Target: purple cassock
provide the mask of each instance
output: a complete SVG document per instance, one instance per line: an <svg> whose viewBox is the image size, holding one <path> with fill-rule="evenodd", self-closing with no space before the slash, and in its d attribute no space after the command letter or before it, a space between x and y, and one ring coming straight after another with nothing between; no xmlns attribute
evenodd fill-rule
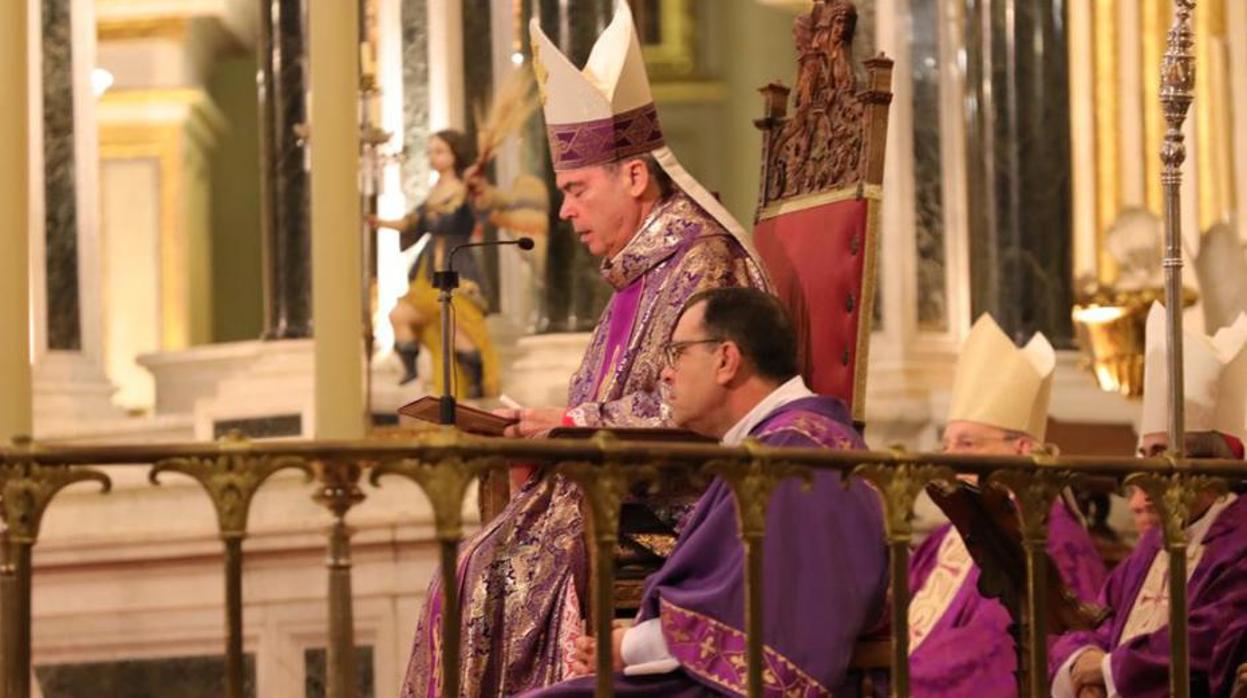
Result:
<svg viewBox="0 0 1247 698"><path fill-rule="evenodd" d="M1192 695L1208 695L1210 682L1228 692L1231 676L1227 684L1225 674L1234 655L1234 625L1241 633L1247 612L1247 497L1239 497L1215 515L1199 545L1191 544L1187 556L1198 555L1188 580L1188 621ZM1049 658L1054 687L1066 662L1084 647L1096 647L1108 653L1113 682L1118 694L1132 698L1159 698L1169 694L1170 646L1167 621L1155 629L1120 642L1137 602L1144 605L1149 599L1142 593L1154 560L1162 550L1161 532L1155 527L1142 536L1134 552L1110 574L1099 600L1112 613L1096 630L1067 633L1056 641ZM1156 606L1167 615L1167 585L1163 603ZM1217 675L1218 663L1223 672Z"/></svg>
<svg viewBox="0 0 1247 698"><path fill-rule="evenodd" d="M785 481L775 489L768 513L764 551L765 693L769 696L805 696L854 695L846 674L856 639L880 620L886 594L887 558L878 496L861 480L843 488L838 473L817 472L808 491L796 480ZM670 559L648 581L638 620L660 619L663 638L680 667L669 673L649 676L615 675L616 693L627 696L743 696L747 688L746 660L744 560L734 497L727 482L717 478L697 504ZM842 403L835 398L814 396L795 400L776 409L749 433L766 445L844 449L865 448ZM531 696L592 696L595 678L590 675L535 692Z"/></svg>
<svg viewBox="0 0 1247 698"><path fill-rule="evenodd" d="M955 533L947 523L923 542L911 557L910 576L910 673L912 697L977 695L1003 697L1018 695L1015 673L1017 665L1016 648L1008 629L1011 621L1005 608L998 600L984 598L978 591L979 568L971 562L963 546L949 545L960 541L947 538ZM1065 583L1083 601L1093 601L1106 577L1105 568L1086 529L1069 510L1062 500L1057 501L1050 512L1048 550ZM948 552L951 548L960 551L965 570L959 576ZM949 585L942 591L925 586Z"/></svg>

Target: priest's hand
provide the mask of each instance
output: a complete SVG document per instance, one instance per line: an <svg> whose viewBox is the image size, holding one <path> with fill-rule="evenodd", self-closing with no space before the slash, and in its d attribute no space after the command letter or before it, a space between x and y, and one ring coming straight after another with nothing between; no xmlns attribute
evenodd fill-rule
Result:
<svg viewBox="0 0 1247 698"><path fill-rule="evenodd" d="M594 674L596 670L596 639L591 635L585 635L575 640L569 662L571 674L575 676L580 676ZM627 630L631 626L631 622L616 620L612 632L612 663L614 671L619 672L623 671L622 646L623 637Z"/></svg>
<svg viewBox="0 0 1247 698"><path fill-rule="evenodd" d="M595 666L594 655L596 645L595 638L591 636L583 636L575 639L568 662L570 675L575 676L580 676L592 674Z"/></svg>
<svg viewBox="0 0 1247 698"><path fill-rule="evenodd" d="M1076 698L1102 698L1106 696L1105 680L1103 675L1102 664L1105 653L1097 648L1092 648L1083 652L1074 663L1071 669L1071 682Z"/></svg>
<svg viewBox="0 0 1247 698"><path fill-rule="evenodd" d="M519 419L517 423L507 427L504 436L530 438L541 435L555 428L563 425L564 410L560 408L527 408L525 409L500 409L492 411L496 415L510 419Z"/></svg>
<svg viewBox="0 0 1247 698"><path fill-rule="evenodd" d="M1231 695L1231 698L1247 698L1247 662L1239 667L1236 681L1235 681Z"/></svg>

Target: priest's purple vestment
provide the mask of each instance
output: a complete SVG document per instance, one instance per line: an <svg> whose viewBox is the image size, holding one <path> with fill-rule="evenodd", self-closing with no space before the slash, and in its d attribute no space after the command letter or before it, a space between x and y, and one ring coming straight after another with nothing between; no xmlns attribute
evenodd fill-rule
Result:
<svg viewBox="0 0 1247 698"><path fill-rule="evenodd" d="M979 567L970 563L970 567L958 587L928 612L938 616L919 640L915 636L915 605L910 605L911 641L910 666L911 695L917 698L976 694L1003 698L1016 695L1016 647L1007 629L1011 619L999 600L985 598L978 592ZM1067 586L1084 602L1094 600L1106 576L1105 568L1088 533L1059 499L1050 511L1047 549ZM919 602L918 593L930 581L941 565L940 550L947 547L946 537L956 534L950 524L945 524L921 544L911 559L910 576L911 604Z"/></svg>
<svg viewBox="0 0 1247 698"><path fill-rule="evenodd" d="M879 498L865 483L855 480L845 489L837 472L817 472L810 490L792 478L777 486L768 511L764 555L765 694L769 696L800 696L855 695L846 674L856 639L880 620L886 595L887 559ZM744 560L734 497L727 482L717 478L695 508L670 559L648 580L638 621L658 619L669 652L680 664L672 673L647 676L615 675L618 695L675 696L745 695L747 682L746 663ZM842 403L835 398L814 396L796 400L776 409L749 433L767 445L845 449L865 448ZM595 678L589 675L537 692L536 696L592 696Z"/></svg>
<svg viewBox="0 0 1247 698"><path fill-rule="evenodd" d="M1227 690L1224 669L1234 655L1232 627L1247 616L1247 497L1240 496L1221 511L1202 538L1203 550L1188 579L1188 620L1189 654L1193 695L1208 695L1209 683L1215 683ZM1086 647L1096 647L1108 653L1113 682L1119 694L1133 698L1160 698L1169 694L1170 641L1168 625L1121 642L1123 632L1154 560L1162 548L1161 532L1154 528L1143 535L1133 553L1113 571L1103 589L1100 602L1110 610L1110 615L1096 630L1067 633L1058 639L1049 657L1050 671L1054 674L1073 655ZM1221 642L1222 655L1217 658L1223 669L1219 677L1214 670L1214 654Z"/></svg>

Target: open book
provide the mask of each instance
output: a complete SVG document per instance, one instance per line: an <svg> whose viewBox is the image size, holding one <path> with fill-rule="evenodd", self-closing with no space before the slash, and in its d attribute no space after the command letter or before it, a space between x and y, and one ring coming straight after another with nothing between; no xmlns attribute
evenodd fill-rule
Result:
<svg viewBox="0 0 1247 698"><path fill-rule="evenodd" d="M467 433L485 436L502 436L507 427L517 423L517 419L503 417L460 403L456 403L455 427ZM440 423L440 397L430 395L418 399L399 408L400 421L405 417L411 419L436 424Z"/></svg>

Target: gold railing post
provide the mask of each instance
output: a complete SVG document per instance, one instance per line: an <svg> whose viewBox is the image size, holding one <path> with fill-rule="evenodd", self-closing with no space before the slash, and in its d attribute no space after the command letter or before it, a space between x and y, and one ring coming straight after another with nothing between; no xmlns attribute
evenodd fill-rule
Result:
<svg viewBox="0 0 1247 698"><path fill-rule="evenodd" d="M786 477L801 477L809 482L813 475L812 470L774 462L767 462L762 456L764 448L760 443L749 439L744 446L754 456L746 461L718 461L707 464L707 470L723 478L731 488L737 501L737 518L746 559L745 572L745 617L747 644L746 666L747 674L747 695L751 698L761 698L764 694L765 639L764 634L764 549L766 518L771 496L776 486Z"/></svg>
<svg viewBox="0 0 1247 698"><path fill-rule="evenodd" d="M209 496L217 513L219 536L223 542L225 558L226 644L225 646L227 698L243 698L244 681L242 574L243 565L242 542L246 537L249 508L256 491L276 472L289 468L302 470L310 481L313 472L303 457L294 456L250 455L250 443L233 433L223 441L222 448L227 452L214 457L183 457L166 459L156 463L149 474L150 483L160 485L160 475L167 471L176 472L195 478Z"/></svg>
<svg viewBox="0 0 1247 698"><path fill-rule="evenodd" d="M29 698L31 690L32 653L31 642L32 548L37 540L42 516L56 494L66 487L77 482L92 481L99 482L104 493L110 490L111 482L106 475L92 470L62 466L48 466L20 462L0 466L0 504L4 517L4 559L0 564L0 572L4 578L4 689L6 698ZM28 440L16 445L21 449L31 448Z"/></svg>
<svg viewBox="0 0 1247 698"><path fill-rule="evenodd" d="M919 465L901 460L907 457L902 449L894 447L893 452L898 460L896 464L863 464L853 469L852 476L860 477L873 485L882 498L885 534L890 550L890 580L892 647L892 661L890 691L891 698L909 698L909 636L908 619L909 595L909 549L912 542L912 510L917 497L928 484L939 482L952 486L955 481L953 470L943 466Z"/></svg>
<svg viewBox="0 0 1247 698"><path fill-rule="evenodd" d="M618 542L620 511L630 483L638 477L641 466L626 466L608 461L602 464L583 462L565 462L556 464L556 471L577 483L582 490L589 505L590 515L587 524L594 544L591 550L591 565L593 584L591 591L591 606L596 642L596 696L608 698L614 695L614 670L612 653L614 563L614 551ZM614 439L602 434L594 438L600 444L609 444Z"/></svg>
<svg viewBox="0 0 1247 698"><path fill-rule="evenodd" d="M230 698L241 698L244 694L243 607L242 596L242 543L244 535L236 533L222 533L221 537L224 545L224 567L226 622L226 695Z"/></svg>
<svg viewBox="0 0 1247 698"><path fill-rule="evenodd" d="M24 632L28 638L30 632L21 630L22 620L30 618L28 581L24 591L18 570L23 569L29 570L29 547L21 545L13 545L6 530L0 543L0 608L3 612L3 625L2 632L3 648L0 664L3 668L3 679L0 685L0 696L6 697L10 696L29 695L30 689L28 685L23 686L19 681L19 673L16 668L30 663L28 643L23 653L21 639ZM25 563L20 560L24 551Z"/></svg>
<svg viewBox="0 0 1247 698"><path fill-rule="evenodd" d="M334 515L328 536L328 556L326 562L329 572L328 586L329 622L327 654L327 698L351 698L357 695L357 684L353 616L350 538L352 531L344 520L349 509L366 498L358 486L362 468L356 463L347 461L323 460L316 463L316 470L320 484L314 496L315 501L325 506Z"/></svg>
<svg viewBox="0 0 1247 698"><path fill-rule="evenodd" d="M377 487L381 476L389 474L402 476L417 483L427 496L433 509L441 556L442 616L442 686L439 694L443 696L458 696L460 692L460 642L461 614L457 572L459 543L463 536L462 508L464 498L471 483L489 470L505 467L506 461L493 455L464 459L459 452L474 439L459 434L451 426L419 435L417 443L443 449L443 453L427 456L427 460L405 459L383 462L375 466L370 473L370 482Z"/></svg>
<svg viewBox="0 0 1247 698"><path fill-rule="evenodd" d="M1027 595L1021 616L1022 661L1018 664L1021 675L1019 683L1019 695L1023 698L1044 698L1049 695L1047 676L1048 560L1046 549L1048 538L1047 525L1050 511L1056 499L1073 478L1067 473L1046 471L1043 464L1051 459L1044 452L1034 455L1037 469L1032 473L1016 470L1002 470L993 472L988 479L988 484L1005 489L1012 493L1018 502L1022 543L1026 560L1026 581Z"/></svg>
<svg viewBox="0 0 1247 698"><path fill-rule="evenodd" d="M9 694L9 667L15 665L13 654L17 645L16 640L16 624L10 621L15 620L16 597L16 569L11 558L9 534L7 529L0 531L0 698L7 698ZM2 516L3 501L0 501L0 516Z"/></svg>

